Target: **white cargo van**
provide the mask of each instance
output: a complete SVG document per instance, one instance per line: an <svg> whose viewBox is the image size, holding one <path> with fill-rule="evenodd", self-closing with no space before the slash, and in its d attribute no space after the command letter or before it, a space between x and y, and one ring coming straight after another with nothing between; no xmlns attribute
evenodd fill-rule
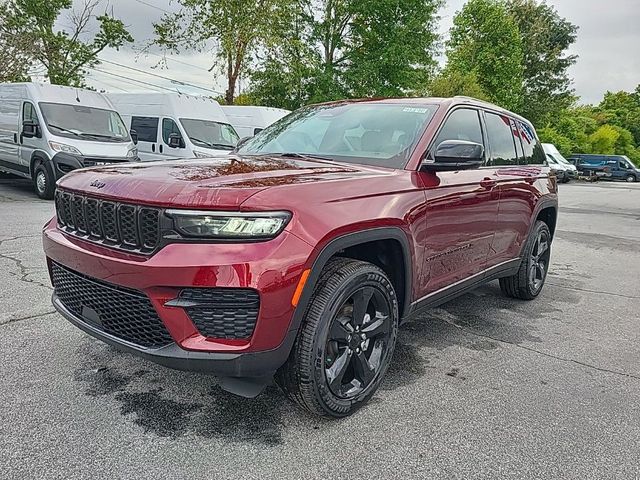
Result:
<svg viewBox="0 0 640 480"><path fill-rule="evenodd" d="M267 107L255 106L222 106L223 110L232 126L233 126L241 138L250 137L255 135L278 120L291 113L289 110Z"/></svg>
<svg viewBox="0 0 640 480"><path fill-rule="evenodd" d="M137 160L137 150L124 123L106 97L97 92L76 88L34 83L0 83L0 170L9 173L32 179L37 196L46 199L53 198L56 180L72 170L82 167Z"/></svg>
<svg viewBox="0 0 640 480"><path fill-rule="evenodd" d="M201 158L229 154L235 147L239 139L238 135L227 119L218 102L209 98L173 93L113 93L107 95L130 129L137 133L139 157L144 161L183 158Z"/></svg>

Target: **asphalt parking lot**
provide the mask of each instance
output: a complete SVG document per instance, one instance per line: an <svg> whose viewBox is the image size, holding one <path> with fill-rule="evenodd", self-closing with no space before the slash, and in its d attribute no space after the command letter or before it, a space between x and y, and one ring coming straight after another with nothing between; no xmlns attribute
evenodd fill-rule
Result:
<svg viewBox="0 0 640 480"><path fill-rule="evenodd" d="M301 412L274 387L252 401L221 392L214 377L171 371L117 351L79 331L53 311L50 302L51 291L41 247L40 229L53 212L53 203L36 200L29 183L3 177L0 186L0 477L13 479L216 478L296 479L305 478L507 478L640 479L640 184L561 184L561 211L547 286L538 301L526 303L503 298L495 282L417 318L403 328L391 372L371 403L348 420L322 421Z"/></svg>

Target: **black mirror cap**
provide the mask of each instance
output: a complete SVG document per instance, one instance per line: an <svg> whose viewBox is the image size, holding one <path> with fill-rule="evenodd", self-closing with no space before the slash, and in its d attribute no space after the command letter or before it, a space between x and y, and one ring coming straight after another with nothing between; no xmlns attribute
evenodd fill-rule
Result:
<svg viewBox="0 0 640 480"><path fill-rule="evenodd" d="M433 156L435 160L423 162L421 169L429 171L451 171L476 169L482 166L484 161L484 149L483 145L473 142L462 140L447 140L438 145Z"/></svg>
<svg viewBox="0 0 640 480"><path fill-rule="evenodd" d="M168 146L172 148L184 148L184 144L181 135L177 133L171 133L168 138Z"/></svg>
<svg viewBox="0 0 640 480"><path fill-rule="evenodd" d="M41 136L39 125L36 123L28 121L24 121L22 125L22 136L26 138L33 138L35 137L40 138Z"/></svg>
<svg viewBox="0 0 640 480"><path fill-rule="evenodd" d="M130 129L130 135L133 142L136 146L138 143L138 136L137 131L132 129L131 131Z"/></svg>

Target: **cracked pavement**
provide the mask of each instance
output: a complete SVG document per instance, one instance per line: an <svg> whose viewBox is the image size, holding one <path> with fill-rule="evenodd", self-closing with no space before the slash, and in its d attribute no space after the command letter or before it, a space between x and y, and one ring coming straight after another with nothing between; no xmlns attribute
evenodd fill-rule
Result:
<svg viewBox="0 0 640 480"><path fill-rule="evenodd" d="M540 299L530 303L504 298L495 282L420 316L404 326L388 377L369 405L350 418L340 421L323 421L302 413L274 387L252 401L221 392L214 377L168 370L117 351L83 334L53 311L50 302L51 291L40 241L40 228L53 213L53 203L36 200L28 182L0 177L0 316L0 472L7 479L249 478L264 479L334 478L339 471L342 478L501 478L632 479L640 477L640 184L561 184L561 211L548 282Z"/></svg>

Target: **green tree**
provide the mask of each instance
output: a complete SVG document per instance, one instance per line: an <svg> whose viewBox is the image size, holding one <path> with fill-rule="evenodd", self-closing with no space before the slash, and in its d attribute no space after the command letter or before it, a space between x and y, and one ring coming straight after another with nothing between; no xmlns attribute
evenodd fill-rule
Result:
<svg viewBox="0 0 640 480"><path fill-rule="evenodd" d="M95 12L99 4L99 0L85 0L77 10L71 10L73 0L9 0L3 6L0 16L0 21L5 27L3 33L29 43L26 55L45 68L48 79L52 84L83 86L87 68L91 68L99 63L97 56L106 48L119 48L133 40L122 22L106 12L97 16ZM67 23L71 26L59 29L55 27L57 18L67 9ZM94 18L99 24L97 32L89 42L84 40L93 28Z"/></svg>
<svg viewBox="0 0 640 480"><path fill-rule="evenodd" d="M640 145L640 84L633 93L621 91L616 93L610 92L606 93L603 100L597 108L598 112L604 115L607 122L625 129L632 133L636 145Z"/></svg>
<svg viewBox="0 0 640 480"><path fill-rule="evenodd" d="M576 61L577 56L565 53L576 40L578 28L566 19L561 17L555 9L546 3L535 0L506 0L507 11L517 25L520 35L523 54L523 95L520 113L535 124L543 125L575 101L568 70Z"/></svg>
<svg viewBox="0 0 640 480"><path fill-rule="evenodd" d="M454 71L445 71L433 79L426 90L426 94L430 96L446 98L461 95L476 98L482 100L489 100L488 96L484 91L478 80L477 75L473 72L465 73Z"/></svg>
<svg viewBox="0 0 640 480"><path fill-rule="evenodd" d="M518 27L502 2L497 0L469 0L462 9L454 18L454 24L450 32L450 38L447 43L447 64L444 70L445 76L456 74L463 75L471 72L475 75L482 89L492 101L510 110L519 111L522 105L523 89L523 48Z"/></svg>
<svg viewBox="0 0 640 480"><path fill-rule="evenodd" d="M257 0L249 1L227 0L177 0L182 8L179 13L164 15L160 22L154 24L155 36L154 43L166 50L176 53L185 50L212 51L212 70L218 68L224 72L227 82L225 102L233 105L239 78L246 73L254 56L259 48L269 43L283 18L288 18L288 10L293 0Z"/></svg>
<svg viewBox="0 0 640 480"><path fill-rule="evenodd" d="M350 33L344 55L346 60L344 76L351 95L356 97L399 96L412 93L425 84L432 75L435 65L435 50L439 37L437 33L437 12L442 4L442 0L359 0L351 3L352 19L350 27Z"/></svg>

